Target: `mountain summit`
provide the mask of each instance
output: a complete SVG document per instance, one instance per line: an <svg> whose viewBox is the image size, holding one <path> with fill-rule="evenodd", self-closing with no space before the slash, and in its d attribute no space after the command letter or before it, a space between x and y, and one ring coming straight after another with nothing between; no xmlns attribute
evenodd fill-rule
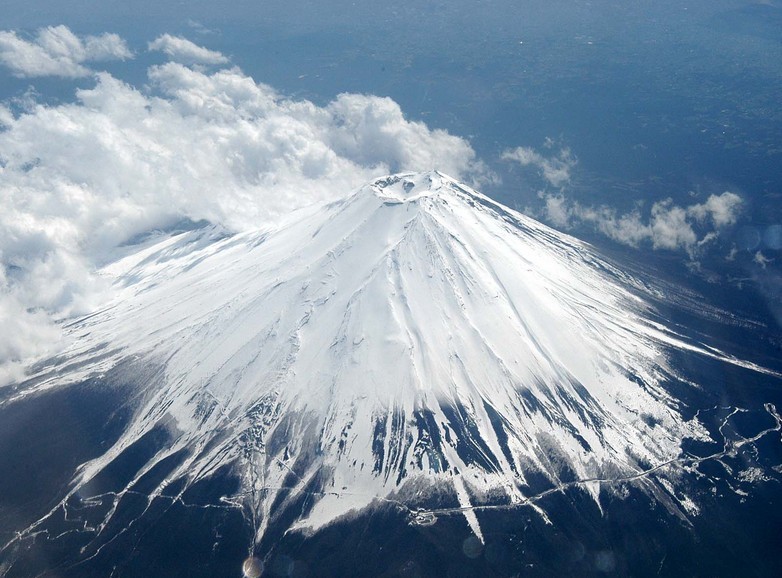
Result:
<svg viewBox="0 0 782 578"><path fill-rule="evenodd" d="M633 482L683 517L698 507L672 484L647 475L680 456L684 439L710 439L697 419L686 419L666 385L679 379L668 363L669 352L685 350L742 364L668 331L642 296L640 283L578 241L503 206L440 172L382 177L338 201L294 213L272 230L229 235L213 226L145 243L103 270L117 289L117 298L100 311L66 325L71 347L37 371L16 395L21 396L96 377L133 384L128 422L112 445L80 466L66 496L50 513L78 508L100 529L111 519L124 495L144 495L148 507L157 499L179 499L201 481L228 473L237 482L218 502L250 513L256 542L274 527L312 532L335 520L378 503L389 503L409 513L411 523L435 524L439 512L463 514L475 535L482 540L479 509L530 506L546 517L538 498L565 487L579 487L600 506L601 483ZM97 499L98 487L114 506Z"/></svg>

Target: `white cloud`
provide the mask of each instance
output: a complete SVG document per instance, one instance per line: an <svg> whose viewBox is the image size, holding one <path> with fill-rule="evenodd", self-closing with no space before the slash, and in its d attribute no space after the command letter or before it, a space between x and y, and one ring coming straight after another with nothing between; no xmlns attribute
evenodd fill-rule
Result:
<svg viewBox="0 0 782 578"><path fill-rule="evenodd" d="M14 75L21 77L55 76L73 78L88 76L92 72L84 63L111 60L121 60L132 58L132 54L123 39L117 35L108 33L97 36L78 37L65 25L39 29L33 40L26 40L13 31L0 31L0 62L12 71Z"/></svg>
<svg viewBox="0 0 782 578"><path fill-rule="evenodd" d="M323 108L307 101L287 99L235 69L205 73L173 62L149 69L150 87L143 92L106 73L97 74L95 87L77 92L77 101L52 107L35 103L19 114L0 107L0 265L0 364L7 380L18 377L18 361L47 351L54 343L51 319L89 311L101 300L102 283L92 272L119 244L137 234L185 219L207 219L236 231L257 228L292 209L343 194L379 175L394 171L438 168L462 178L481 174L482 168L466 140L406 119L397 104L388 98L344 93Z"/></svg>
<svg viewBox="0 0 782 578"><path fill-rule="evenodd" d="M219 52L207 49L181 37L173 36L169 34L164 34L148 44L149 51L160 51L164 53L172 60L186 64L193 64L216 65L229 63L229 59Z"/></svg>
<svg viewBox="0 0 782 578"><path fill-rule="evenodd" d="M464 162L473 162L473 152L469 144L461 138L456 138L441 130L431 130L423 123L406 121L398 104L391 99L357 94L342 94L324 109L329 116L325 138L333 150L342 156L354 159L363 165L372 166L382 163L387 164L393 173L412 166L424 169L438 168L449 174L463 173Z"/></svg>
<svg viewBox="0 0 782 578"><path fill-rule="evenodd" d="M563 195L552 195L545 198L545 212L548 219L554 226L562 228L570 228L572 218L573 210Z"/></svg>
<svg viewBox="0 0 782 578"><path fill-rule="evenodd" d="M6 105L0 104L0 129L11 125L13 121L13 115Z"/></svg>
<svg viewBox="0 0 782 578"><path fill-rule="evenodd" d="M41 311L29 311L13 295L5 294L0 294L0 325L3 329L4 336L0 339L0 360L5 361L0 363L0 385L20 379L24 374L24 364L20 361L27 357L44 354L52 347L58 343L60 335L45 312ZM0 287L5 287L5 280L0 276Z"/></svg>
<svg viewBox="0 0 782 578"><path fill-rule="evenodd" d="M704 202L682 207L674 205L672 200L668 199L652 204L648 217L644 218L639 208L624 214L618 214L615 209L605 206L587 206L567 198L563 191L570 182L572 168L579 162L569 148L562 148L557 155L547 157L528 147L517 147L502 154L501 159L514 161L523 166L534 166L549 184L560 189L558 193L548 193L543 191L538 195L545 201L544 210L545 218L555 226L567 229L582 223L590 224L603 234L617 242L634 247L649 243L654 249L685 250L692 258L699 248L715 240L719 229L735 224L742 208L742 198L737 194L727 191L719 195L712 195ZM553 149L556 143L548 137L543 145L547 149Z"/></svg>
<svg viewBox="0 0 782 578"><path fill-rule="evenodd" d="M735 224L736 220L741 208L742 200L740 196L731 192L727 191L719 195L711 195L705 203L693 205L687 208L688 214L696 218L700 223L709 220L717 227L721 227Z"/></svg>
<svg viewBox="0 0 782 578"><path fill-rule="evenodd" d="M530 147L518 147L514 149L504 151L501 156L501 160L518 162L523 167L531 166L537 169L541 175L550 185L560 188L569 183L571 179L571 172L578 162L568 147L562 148L556 156L545 157ZM546 139L545 148L552 148L554 142L550 139Z"/></svg>
<svg viewBox="0 0 782 578"><path fill-rule="evenodd" d="M754 256L753 260L756 264L760 265L762 269L766 269L768 264L773 263L774 259L767 258L761 251L757 251Z"/></svg>
<svg viewBox="0 0 782 578"><path fill-rule="evenodd" d="M673 205L671 199L666 200L652 205L650 226L652 243L654 248L673 250L682 248L690 251L697 241L697 236L687 218L688 211L681 207Z"/></svg>
<svg viewBox="0 0 782 578"><path fill-rule="evenodd" d="M616 210L607 206L591 207L569 200L562 194L544 196L545 204L545 217L557 227L570 228L583 223L592 225L600 232L613 240L626 245L636 247L648 242L654 249L685 250L692 258L700 247L714 241L718 236L718 229L735 223L742 209L742 198L731 192L725 192L720 195L712 195L703 203L683 207L675 205L670 198L652 204L648 218L644 219L639 208L624 214L618 214Z"/></svg>

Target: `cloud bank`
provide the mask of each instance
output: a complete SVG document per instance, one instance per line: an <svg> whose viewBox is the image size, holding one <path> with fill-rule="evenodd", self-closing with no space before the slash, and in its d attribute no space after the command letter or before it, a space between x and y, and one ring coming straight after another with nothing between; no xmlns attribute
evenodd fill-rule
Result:
<svg viewBox="0 0 782 578"><path fill-rule="evenodd" d="M24 361L54 349L58 332L52 320L89 311L101 301L105 287L94 271L120 244L138 234L186 219L211 221L236 231L260 227L292 209L343 194L383 173L436 168L465 179L483 170L467 140L407 119L393 99L344 93L322 108L305 100L291 100L233 68L209 73L172 62L148 69L149 87L140 90L106 73L98 73L93 88L78 91L74 102L55 106L33 103L21 111L0 104L0 263L0 383L19 379ZM188 46L171 37L159 46ZM91 40L87 39L75 43L88 53ZM74 74L81 74L71 49ZM59 28L53 30L61 37L69 37Z"/></svg>
<svg viewBox="0 0 782 578"><path fill-rule="evenodd" d="M684 207L676 205L671 198L653 203L648 213L644 215L639 208L627 213L621 213L609 206L591 206L569 199L565 193L572 180L572 172L578 161L568 147L561 147L559 152L547 156L530 147L519 147L502 152L500 159L517 163L522 166L534 168L550 187L557 188L557 192L541 191L538 196L545 202L542 217L555 226L564 229L570 229L584 225L591 225L598 231L616 242L636 248L646 244L657 250L685 250L692 259L701 247L718 238L719 230L735 224L743 208L743 202L740 196L729 191L710 196L702 203L695 203ZM548 137L543 145L547 149L553 149L557 143Z"/></svg>
<svg viewBox="0 0 782 578"><path fill-rule="evenodd" d="M0 62L16 76L25 78L50 76L73 78L89 76L92 72L84 63L114 60L125 60L133 57L124 40L115 34L108 33L97 36L78 37L67 27L63 25L39 29L34 39L26 40L13 31L0 31Z"/></svg>
<svg viewBox="0 0 782 578"><path fill-rule="evenodd" d="M635 248L647 242L655 249L685 250L692 258L699 248L715 239L720 228L735 224L742 210L743 201L739 195L726 191L719 195L712 195L704 202L683 207L675 205L670 198L652 204L648 217L644 217L639 209L622 214L607 206L593 207L568 200L563 194L545 195L545 217L557 227L571 228L580 224L589 224L613 240Z"/></svg>

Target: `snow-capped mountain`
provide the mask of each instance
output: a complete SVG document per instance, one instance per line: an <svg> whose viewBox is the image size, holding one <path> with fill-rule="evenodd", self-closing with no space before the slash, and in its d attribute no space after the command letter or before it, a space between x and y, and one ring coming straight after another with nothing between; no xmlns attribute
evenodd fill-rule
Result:
<svg viewBox="0 0 782 578"><path fill-rule="evenodd" d="M238 487L218 500L249 513L257 541L276 522L307 532L379 501L407 509L413 522L429 524L437 519L427 499L464 514L474 534L483 538L475 508L535 505L536 497L576 483L598 503L603 481L637 481L675 510L694 511L698 506L673 484L646 477L680 457L684 439L710 439L698 419L686 419L666 385L680 379L669 363L669 352L678 350L753 367L677 335L661 322L635 279L595 253L591 247L498 204L439 172L384 177L333 203L296 212L273 229L233 235L212 227L170 236L131 250L101 272L116 287L116 298L103 309L67 324L68 349L42 367L15 393L16 399L97 376L122 374L136 392L128 424L111 447L81 465L64 498L49 512L78 508L98 513L91 523L96 532L114 515L122 495L143 492L149 506L158 497L179 497L192 485L226 469L241 479ZM95 497L110 469L135 451L131 473L113 477L111 507Z"/></svg>

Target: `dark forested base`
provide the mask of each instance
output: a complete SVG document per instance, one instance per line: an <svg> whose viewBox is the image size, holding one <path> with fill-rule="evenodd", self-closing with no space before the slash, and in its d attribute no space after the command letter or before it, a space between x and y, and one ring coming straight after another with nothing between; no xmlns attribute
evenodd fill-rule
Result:
<svg viewBox="0 0 782 578"><path fill-rule="evenodd" d="M593 502L579 491L549 495L539 504L549 515L550 524L530 509L478 513L484 536L484 545L476 540L461 514L441 517L434 526L409 526L400 512L388 506L350 521L338 522L306 539L301 534L289 534L263 556L270 576L302 575L323 576L449 576L457 577L498 576L560 577L565 576L782 576L782 562L778 555L778 540L782 533L782 520L774 513L779 511L780 487L767 486L749 501L726 497L707 501L708 508L688 525L636 490L630 496L605 502L602 515ZM297 570L294 574L279 572L282 567Z"/></svg>
<svg viewBox="0 0 782 578"><path fill-rule="evenodd" d="M748 576L782 577L782 558L778 555L782 525L781 440L771 415L755 402L751 410L733 414L728 406L701 410L699 418L717 443L687 441L682 450L695 460L724 450L723 439L739 440L770 431L753 442L715 459L679 464L681 476L700 509L696 515L666 508L659 484L605 484L599 505L578 485L547 495L536 502L547 518L528 506L513 509L476 511L485 542L476 539L462 513L439 514L433 525L413 525L408 510L389 502L378 502L360 514L346 517L309 535L288 530L307 503L292 501L253 549L254 523L246 508L221 498L239 493L238 481L227 468L183 491L184 485L170 484L165 496L149 497L183 455L173 454L131 485L140 466L170 441L164 429L154 429L130 446L92 481L60 506L79 465L103 453L118 439L132 412L132 392L124 386L88 381L0 407L0 544L0 578L53 577L159 577L242 576L242 562L252 553L264 566L264 576L531 576ZM448 508L456 505L447 488L421 508Z"/></svg>
<svg viewBox="0 0 782 578"><path fill-rule="evenodd" d="M339 521L308 537L292 531L254 555L264 563L264 576L608 576L782 576L778 545L782 522L777 515L782 494L777 484L760 484L755 495L747 499L734 495L706 499L702 513L687 524L635 489L625 498L604 500L602 514L591 499L578 490L549 495L539 504L548 513L550 524L530 508L477 513L485 539L483 544L475 538L461 514L441 516L433 526L411 526L407 514L389 504L348 520ZM139 516L148 503L140 498L125 497L113 519L100 536L72 533L54 539L44 534L24 540L5 552L0 563L4 577L49 576L67 577L144 576L239 576L252 540L252 527L239 509L185 505L158 500ZM41 527L55 529L59 520L51 519ZM223 494L214 484L215 495Z"/></svg>

